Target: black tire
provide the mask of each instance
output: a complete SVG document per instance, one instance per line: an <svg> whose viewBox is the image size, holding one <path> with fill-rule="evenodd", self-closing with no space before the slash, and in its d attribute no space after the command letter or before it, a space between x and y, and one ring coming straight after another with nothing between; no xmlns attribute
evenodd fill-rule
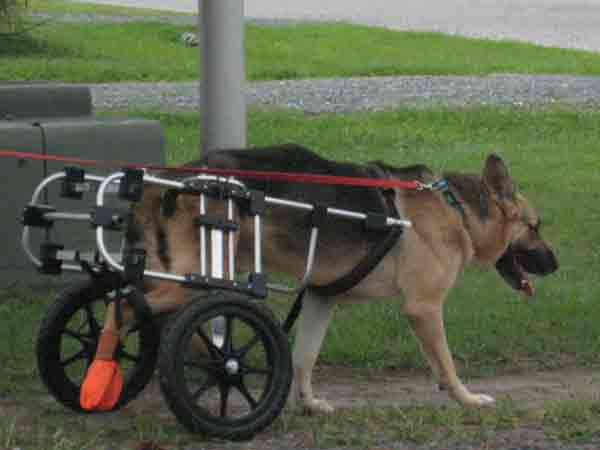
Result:
<svg viewBox="0 0 600 450"><path fill-rule="evenodd" d="M42 321L37 340L36 350L39 374L50 393L61 403L76 412L91 412L81 408L79 400L81 386L86 372L94 357L103 320L102 315L105 309L104 296L111 290L110 285L99 280L88 280L70 286L60 293L55 301L48 309ZM155 370L160 340L159 335L151 321L134 324L124 343L120 343L115 354L115 359L119 360L124 373L124 385L121 397L112 410L121 408L137 396L149 382ZM135 290L129 295L143 295ZM66 357L65 352L71 356Z"/></svg>
<svg viewBox="0 0 600 450"><path fill-rule="evenodd" d="M277 417L284 406L288 396L292 379L291 355L287 338L278 324L264 308L247 299L227 294L217 294L210 300L203 298L194 300L180 311L162 339L159 357L159 368L161 389L167 403L176 417L189 431L209 436L235 440L248 439L271 424ZM211 319L221 316L226 318L226 331L222 347L217 347L209 336ZM204 347L203 353L189 348L194 339Z"/></svg>

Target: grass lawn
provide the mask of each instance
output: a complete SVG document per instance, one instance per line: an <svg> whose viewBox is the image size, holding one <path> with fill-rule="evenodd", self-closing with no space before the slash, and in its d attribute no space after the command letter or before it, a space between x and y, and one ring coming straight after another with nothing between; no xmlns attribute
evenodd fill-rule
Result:
<svg viewBox="0 0 600 450"><path fill-rule="evenodd" d="M471 39L435 33L400 32L378 28L337 23L333 24L301 24L284 27L247 25L247 78L252 80L287 79L321 77L404 75L476 75L496 73L600 74L600 54L587 51L547 48L525 43ZM54 22L33 30L30 36L18 41L4 41L0 47L0 80L59 80L71 82L94 82L182 80L198 79L198 49L185 47L178 37L185 31L193 31L194 27L142 22L123 24L79 24Z"/></svg>
<svg viewBox="0 0 600 450"><path fill-rule="evenodd" d="M538 295L528 302L505 285L496 273L470 268L450 295L445 314L450 345L464 375L483 376L527 367L550 368L563 364L594 365L600 362L600 309L596 306L600 293L598 271L600 230L595 225L600 218L598 187L600 183L600 112L561 109L539 110L481 108L469 110L407 110L369 114L307 116L301 113L252 111L249 120L249 141L253 146L292 141L306 144L326 157L357 162L380 159L399 166L422 161L437 170L461 170L479 172L486 153L496 149L506 158L521 190L539 207L545 223L543 233L555 246L562 268L554 275L537 282ZM21 418L0 421L0 441L11 447L46 448L36 438L71 439L73 448L109 440L123 442L133 436L123 424L134 424L134 439L153 438L171 442L192 439L171 422L162 426L149 416L126 413L122 421L98 423L73 415L52 402L44 404L44 415L27 425L25 419L28 401L45 393L37 378L33 349L36 330L48 296L17 291L3 293L0 299L0 351L4 362L0 370L0 398L19 398L17 408L26 408ZM308 420L285 417L273 426L274 434L297 430L314 433L320 446L373 446L383 436L388 439L431 440L440 434L456 437L519 426L532 421L562 439L585 438L596 432L600 408L594 401L587 404L567 403L548 407L541 416L520 411L515 405L503 404L492 412L470 413L460 408L356 409L325 419ZM425 365L396 301L338 308L324 346L321 363L377 368L393 367L422 369ZM197 115L143 114L161 120L166 127L171 164L195 158L199 139ZM351 429L360 423L367 431L357 434ZM31 430L20 437L14 430L20 427ZM274 303L279 310L281 301L276 299ZM387 423L395 426L380 428Z"/></svg>
<svg viewBox="0 0 600 450"><path fill-rule="evenodd" d="M81 3L76 1L62 0L29 0L28 3L29 10L35 13L72 14L89 14L112 15L122 15L148 17L186 15L192 15L186 13L152 9L125 7L112 5Z"/></svg>
<svg viewBox="0 0 600 450"><path fill-rule="evenodd" d="M537 282L538 294L528 302L509 288L496 273L474 268L468 270L450 296L446 310L449 340L458 359L470 374L481 375L535 360L542 366L560 364L562 354L572 356L581 364L600 362L600 331L597 326L600 316L596 301L600 294L596 267L600 261L600 255L594 243L600 239L600 230L591 225L600 218L598 186L600 182L600 131L597 126L600 113L563 110L530 111L509 109L477 109L453 112L444 110L405 111L364 114L307 116L300 113L255 111L250 114L249 141L254 146L290 141L306 144L326 157L356 162L379 159L398 165L423 162L438 170L463 170L479 172L485 155L496 149L509 161L512 172L520 187L540 210L544 221L544 234L555 246L561 265L559 273ZM356 305L340 308L330 330L323 355L324 361L366 367L424 367L423 361L396 302L382 302L372 305ZM3 354L12 354L14 361L0 371L16 367L15 377L21 379L23 368L33 372L28 348L30 329L24 330L19 325L26 321L34 326L41 309L38 302L23 302L18 298L0 302L0 315L4 317L23 316L9 322L0 329L0 348ZM198 139L197 115L145 115L162 120L168 134L170 162L182 162L195 157ZM0 377L0 388L10 382L10 374ZM359 324L375 324L368 327Z"/></svg>

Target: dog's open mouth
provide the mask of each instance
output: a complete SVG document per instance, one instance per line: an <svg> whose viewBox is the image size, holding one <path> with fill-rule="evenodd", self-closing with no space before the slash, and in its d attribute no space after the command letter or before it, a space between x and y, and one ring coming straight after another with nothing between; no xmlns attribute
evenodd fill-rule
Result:
<svg viewBox="0 0 600 450"><path fill-rule="evenodd" d="M503 278L516 290L523 292L523 294L529 297L533 296L535 293L535 288L533 284L530 280L524 267L519 263L517 253L513 247L509 246L508 248L496 264L496 268Z"/></svg>

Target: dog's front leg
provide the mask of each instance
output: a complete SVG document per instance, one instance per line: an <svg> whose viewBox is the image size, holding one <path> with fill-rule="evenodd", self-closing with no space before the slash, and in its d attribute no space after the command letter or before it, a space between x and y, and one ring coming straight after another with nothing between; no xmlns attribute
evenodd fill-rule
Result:
<svg viewBox="0 0 600 450"><path fill-rule="evenodd" d="M303 300L303 306L296 335L293 353L294 383L292 394L292 401L296 402L306 413L331 413L335 410L326 400L314 398L312 388L312 372L318 356L332 313L335 302L330 298L321 298L308 290Z"/></svg>
<svg viewBox="0 0 600 450"><path fill-rule="evenodd" d="M443 322L442 301L436 302L415 298L408 298L404 306L404 310L408 317L413 332L418 339L426 358L430 363L435 374L439 376L439 383L448 389L451 396L463 405L470 406L484 406L494 404L494 398L484 394L474 394L469 391L459 378L448 346Z"/></svg>

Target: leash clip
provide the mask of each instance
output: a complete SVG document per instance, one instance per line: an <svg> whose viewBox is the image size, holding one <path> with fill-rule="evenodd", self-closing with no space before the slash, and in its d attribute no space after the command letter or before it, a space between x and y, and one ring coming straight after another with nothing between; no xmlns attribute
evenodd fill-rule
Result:
<svg viewBox="0 0 600 450"><path fill-rule="evenodd" d="M448 188L448 183L446 179L440 179L430 183L424 183L417 181L417 190L420 191L426 190L431 191L440 191L445 192Z"/></svg>

